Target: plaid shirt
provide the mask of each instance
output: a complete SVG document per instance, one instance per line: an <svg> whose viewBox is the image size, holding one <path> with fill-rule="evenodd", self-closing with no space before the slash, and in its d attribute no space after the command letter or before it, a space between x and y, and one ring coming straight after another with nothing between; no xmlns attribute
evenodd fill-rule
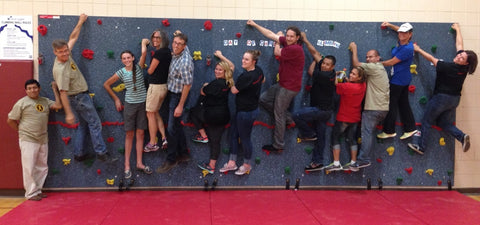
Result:
<svg viewBox="0 0 480 225"><path fill-rule="evenodd" d="M193 80L193 71L194 69L193 60L190 54L188 47L185 47L184 51L178 55L173 55L169 70L167 85L168 86L168 90L174 93L181 93L184 85L188 85L192 84Z"/></svg>

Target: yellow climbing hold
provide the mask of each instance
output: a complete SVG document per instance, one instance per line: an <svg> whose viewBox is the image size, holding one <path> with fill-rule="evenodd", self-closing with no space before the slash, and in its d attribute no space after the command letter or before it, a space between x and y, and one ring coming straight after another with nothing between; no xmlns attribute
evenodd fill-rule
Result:
<svg viewBox="0 0 480 225"><path fill-rule="evenodd" d="M119 92L123 91L125 89L125 85L126 84L122 83L118 85L117 86L112 88L114 91L118 93Z"/></svg>
<svg viewBox="0 0 480 225"><path fill-rule="evenodd" d="M441 137L439 140L439 144L442 146L444 146L446 144L445 141L444 137Z"/></svg>
<svg viewBox="0 0 480 225"><path fill-rule="evenodd" d="M357 143L360 144L362 143L362 138L360 137L357 138Z"/></svg>
<svg viewBox="0 0 480 225"><path fill-rule="evenodd" d="M114 179L106 179L106 183L109 185L114 185Z"/></svg>
<svg viewBox="0 0 480 225"><path fill-rule="evenodd" d="M431 176L432 176L432 175L434 171L433 169L427 169L425 172Z"/></svg>
<svg viewBox="0 0 480 225"><path fill-rule="evenodd" d="M71 160L72 159L67 159L65 158L62 160L65 166L70 164Z"/></svg>
<svg viewBox="0 0 480 225"><path fill-rule="evenodd" d="M89 93L89 95L92 99L95 95L95 93Z"/></svg>
<svg viewBox="0 0 480 225"><path fill-rule="evenodd" d="M194 51L193 55L193 59L196 60L202 60L201 53L201 51Z"/></svg>
<svg viewBox="0 0 480 225"><path fill-rule="evenodd" d="M392 156L395 150L393 146L389 146L391 147L388 147L386 151L388 152L389 156Z"/></svg>
<svg viewBox="0 0 480 225"><path fill-rule="evenodd" d="M205 170L202 170L203 177L204 177L209 174L209 171Z"/></svg>
<svg viewBox="0 0 480 225"><path fill-rule="evenodd" d="M413 74L418 74L417 70L416 72L417 65L415 64L411 64L410 67L410 72Z"/></svg>

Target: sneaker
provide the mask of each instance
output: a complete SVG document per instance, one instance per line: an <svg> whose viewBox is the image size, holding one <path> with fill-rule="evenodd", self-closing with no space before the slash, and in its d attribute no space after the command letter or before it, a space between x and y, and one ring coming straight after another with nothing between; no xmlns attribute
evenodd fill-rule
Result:
<svg viewBox="0 0 480 225"><path fill-rule="evenodd" d="M118 158L112 156L107 152L108 153L101 154L97 154L97 157L100 161L108 163L113 163L119 160L118 159Z"/></svg>
<svg viewBox="0 0 480 225"><path fill-rule="evenodd" d="M225 163L223 167L219 169L219 172L223 173L224 172L237 170L238 168L236 164L233 166L228 166L228 163Z"/></svg>
<svg viewBox="0 0 480 225"><path fill-rule="evenodd" d="M152 169L148 166L146 165L145 164L144 168L141 168L137 167L137 168L138 171L142 171L143 173L148 174L148 175L153 173Z"/></svg>
<svg viewBox="0 0 480 225"><path fill-rule="evenodd" d="M420 145L409 143L407 144L410 149L421 155L424 155L424 151L422 151L419 146Z"/></svg>
<svg viewBox="0 0 480 225"><path fill-rule="evenodd" d="M90 159L96 158L95 157L95 155L88 153L85 154L80 156L75 155L74 158L75 160L80 162L83 161Z"/></svg>
<svg viewBox="0 0 480 225"><path fill-rule="evenodd" d="M283 149L278 149L274 147L272 146L274 145L264 145L262 148L262 150L277 152L283 151Z"/></svg>
<svg viewBox="0 0 480 225"><path fill-rule="evenodd" d="M39 201L42 200L42 197L38 195L36 195L32 197L27 200L35 201Z"/></svg>
<svg viewBox="0 0 480 225"><path fill-rule="evenodd" d="M352 170L350 168L351 162L344 164L342 167L344 171Z"/></svg>
<svg viewBox="0 0 480 225"><path fill-rule="evenodd" d="M210 163L205 163L201 164L196 165L201 169L207 171L208 173L213 174L214 172L214 168L213 168L208 164Z"/></svg>
<svg viewBox="0 0 480 225"><path fill-rule="evenodd" d="M327 171L336 171L343 170L343 167L340 165L334 165L334 163L332 163L330 164L324 168Z"/></svg>
<svg viewBox="0 0 480 225"><path fill-rule="evenodd" d="M317 136L313 135L315 136L309 137L303 137L300 135L296 136L302 141L316 141L318 139Z"/></svg>
<svg viewBox="0 0 480 225"><path fill-rule="evenodd" d="M241 166L240 167L237 171L235 171L236 176L237 175L240 175L249 174L251 169L251 167L249 166L247 167L243 165Z"/></svg>
<svg viewBox="0 0 480 225"><path fill-rule="evenodd" d="M131 170L127 170L125 171L124 172L124 178L127 179L131 178L132 174Z"/></svg>
<svg viewBox="0 0 480 225"><path fill-rule="evenodd" d="M171 170L171 169L177 165L177 164L176 160L175 162L165 161L167 162L163 162L165 163L161 165L163 166L158 167L156 170L157 173L166 173Z"/></svg>
<svg viewBox="0 0 480 225"><path fill-rule="evenodd" d="M384 139L394 137L396 136L396 133L388 134L384 132L381 132L383 133L377 134L377 138Z"/></svg>
<svg viewBox="0 0 480 225"><path fill-rule="evenodd" d="M48 196L47 195L43 193L40 193L36 195L39 196L42 198L47 198Z"/></svg>
<svg viewBox="0 0 480 225"><path fill-rule="evenodd" d="M208 137L202 137L202 136L197 134L192 140L195 142L202 143L207 143L209 142Z"/></svg>
<svg viewBox="0 0 480 225"><path fill-rule="evenodd" d="M418 130L414 130L410 132L406 132L399 138L402 140L409 138L414 135L418 132Z"/></svg>
<svg viewBox="0 0 480 225"><path fill-rule="evenodd" d="M320 163L318 164L314 162L311 162L310 164L306 166L304 170L310 172L323 170L324 169L324 165Z"/></svg>
<svg viewBox="0 0 480 225"><path fill-rule="evenodd" d="M182 155L177 157L176 161L178 162L176 163L186 163L190 161L191 159L191 158L189 154L184 154Z"/></svg>
<svg viewBox="0 0 480 225"><path fill-rule="evenodd" d="M144 151L145 152L153 152L158 150L159 148L159 147L157 144L153 144L153 145L149 143L148 142L146 146L145 144Z"/></svg>
<svg viewBox="0 0 480 225"><path fill-rule="evenodd" d="M168 147L168 142L166 138L163 138L162 140L162 144L161 148L162 150L166 150Z"/></svg>
<svg viewBox="0 0 480 225"><path fill-rule="evenodd" d="M463 152L467 152L469 150L470 146L470 138L468 134L465 134L464 137L462 144L462 146Z"/></svg>
<svg viewBox="0 0 480 225"><path fill-rule="evenodd" d="M369 166L372 164L369 162L356 162L354 163L349 165L349 169L354 172L360 171L359 170L360 168L364 168Z"/></svg>

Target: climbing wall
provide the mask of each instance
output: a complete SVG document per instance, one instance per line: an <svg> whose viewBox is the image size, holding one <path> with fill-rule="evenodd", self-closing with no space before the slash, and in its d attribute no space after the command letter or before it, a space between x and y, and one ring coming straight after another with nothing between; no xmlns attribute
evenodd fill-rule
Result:
<svg viewBox="0 0 480 225"><path fill-rule="evenodd" d="M205 180L211 183L215 178L218 186L262 187L285 186L287 178L293 186L297 179L301 186L367 186L367 180L387 186L446 186L449 181L453 181L454 156L454 139L442 131L433 131L428 140L429 146L428 151L423 157L415 154L407 148L407 140L391 139L376 142L372 151L372 166L355 173L344 171L327 174L323 172L305 173L303 169L310 161L313 143L297 142L297 128L288 128L285 137L285 150L279 154L262 152L261 146L272 142L272 120L264 110L259 114L252 133L254 165L251 174L239 177L233 174L222 174L217 171L228 159L230 133L227 129L223 136L221 153L215 174L205 176L195 164L208 161L209 149L206 144L195 143L190 140L196 133L188 118L189 109L195 104L201 85L214 79L214 51L219 50L236 65L235 78L242 72L241 58L246 49L257 49L262 51L258 64L264 71L267 79L262 88L263 92L276 82L278 63L273 55L273 43L256 30L246 25L245 20L218 20L143 18L97 17L90 16L85 23L75 46L72 50L72 56L85 76L99 115L103 123L103 136L109 152L121 160L109 166L99 161L76 162L73 158L73 143L75 127L65 125L63 111L51 113L49 131L50 150L49 161L50 170L45 186L50 188L99 187L111 187L118 185L123 175L124 130L122 114L116 111L113 102L103 87L103 82L122 66L119 53L128 48L139 58L140 54L140 42L142 38L148 38L154 29L161 28L167 31L171 40L174 31L178 29L189 36L188 46L195 59L194 83L186 105L183 120L192 162L181 164L166 174L146 175L139 171L134 171L135 186L148 187L180 187L203 186ZM369 49L378 49L383 59L390 59L390 49L396 44L396 33L388 29L381 29L380 22L362 22L255 21L261 25L276 32L294 24L306 32L308 38L323 55L334 55L337 59L336 70L350 70L351 60L348 43L355 40L359 49L359 58L363 59ZM55 16L39 15L39 53L42 59L39 69L40 83L45 87L52 81L52 69L54 58L50 42L55 39L67 39L78 20L78 16ZM450 62L455 56L455 36L448 23L417 23L413 22L414 30L413 40L437 58ZM414 61L418 74L413 74L412 91L409 96L416 122L420 125L426 101L432 96L435 77L434 66L416 54ZM158 151L144 154L144 162L154 169L160 166L166 158L166 152ZM290 107L292 111L309 104L309 92L303 88ZM303 80L304 87L311 83L306 71L313 59L305 48L306 59ZM327 143L324 154L326 164L333 161L329 145L331 126L327 130ZM343 165L349 161L349 153L342 144L341 161ZM54 98L50 89L44 88L41 94ZM234 113L234 97L230 96L230 110ZM135 157L132 153L131 166L135 169ZM88 136L86 147L93 152ZM239 153L238 166L242 163L243 154ZM118 95L123 100L124 91L118 91ZM397 133L402 133L401 127L397 126ZM151 62L149 53L146 62ZM213 59L208 66L208 58ZM328 124L333 124L333 118Z"/></svg>

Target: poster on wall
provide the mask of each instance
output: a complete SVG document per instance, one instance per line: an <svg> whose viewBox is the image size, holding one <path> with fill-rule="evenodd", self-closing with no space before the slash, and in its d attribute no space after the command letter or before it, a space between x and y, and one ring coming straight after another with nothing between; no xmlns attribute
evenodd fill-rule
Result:
<svg viewBox="0 0 480 225"><path fill-rule="evenodd" d="M0 59L5 60L33 60L33 39L32 16L10 16L0 15Z"/></svg>

